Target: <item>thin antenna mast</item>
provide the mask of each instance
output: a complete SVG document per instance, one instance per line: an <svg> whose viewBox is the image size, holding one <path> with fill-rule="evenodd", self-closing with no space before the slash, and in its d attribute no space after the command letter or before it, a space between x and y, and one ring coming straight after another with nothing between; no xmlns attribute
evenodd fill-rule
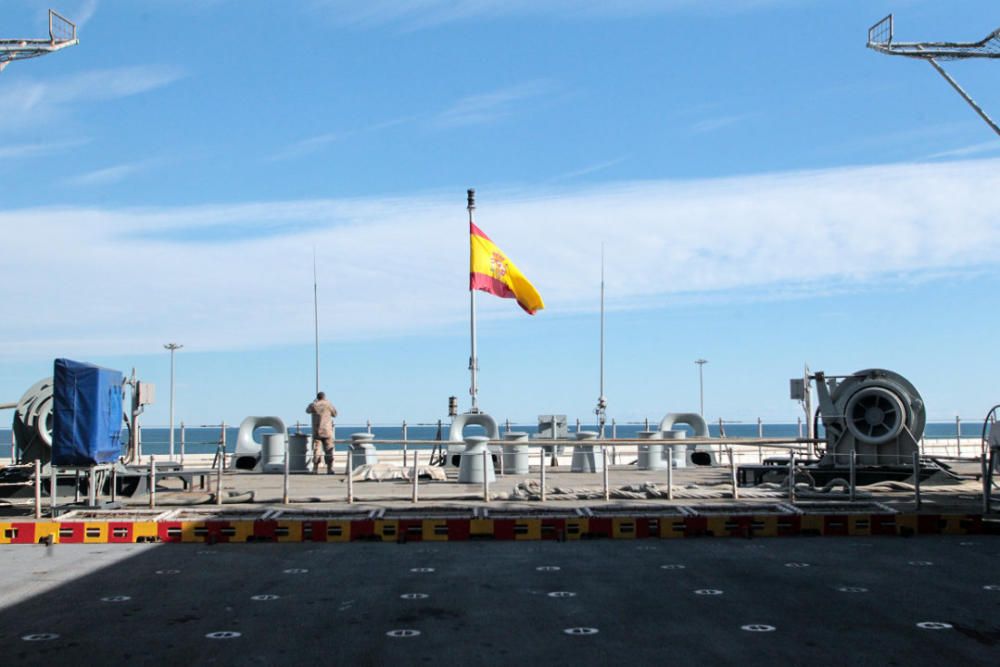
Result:
<svg viewBox="0 0 1000 667"><path fill-rule="evenodd" d="M599 398L595 412L598 418L599 437L603 439L605 430L607 401L604 392L604 365L605 343L605 247L602 241L601 250L601 273L600 296L600 375Z"/></svg>
<svg viewBox="0 0 1000 667"><path fill-rule="evenodd" d="M320 390L320 363L319 340L318 315L318 284L317 275L316 248L314 244L313 253L314 285L314 322L315 344L315 377L316 393L318 394Z"/></svg>
<svg viewBox="0 0 1000 667"><path fill-rule="evenodd" d="M470 327L471 347L469 367L471 378L470 392L472 404L470 412L479 413L478 400L478 366L476 332L476 292L470 284ZM467 209L469 214L470 232L472 224L474 224L473 215L475 208L475 189L468 189ZM471 263L471 245L470 247L470 265Z"/></svg>

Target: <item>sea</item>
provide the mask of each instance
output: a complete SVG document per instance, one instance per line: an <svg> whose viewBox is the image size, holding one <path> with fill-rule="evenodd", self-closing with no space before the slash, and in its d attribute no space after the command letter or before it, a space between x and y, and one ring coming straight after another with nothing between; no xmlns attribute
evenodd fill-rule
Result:
<svg viewBox="0 0 1000 667"><path fill-rule="evenodd" d="M727 437L793 438L806 435L804 424L786 423L724 422L722 426ZM184 450L186 454L214 454L223 442L221 426L185 427L183 434ZM336 424L336 437L338 441L349 441L351 434L371 432L377 440L404 440L402 425ZM142 427L142 452L147 455L169 455L169 427ZM447 439L450 422L444 420L439 427L437 422L407 425L407 440L437 441ZM931 422L926 425L924 435L926 439L955 439L957 431L955 421ZM637 438L640 431L647 430L647 422L616 423L613 433L619 438ZM983 422L975 420L963 420L959 423L962 438L981 438ZM12 433L10 429L0 429L0 457L11 457ZM234 452L239 430L238 426L227 426L225 430L226 451ZM539 432L537 424L511 424L510 430L535 435ZM181 428L175 427L175 456L181 451ZM309 433L309 426L290 425L290 433ZM721 426L716 422L708 425L711 435L718 438ZM465 430L468 435L483 434L479 427L470 426ZM580 430L598 431L595 424L580 424ZM432 449L434 444L411 445L410 449ZM612 427L609 421L605 428L606 436L611 437ZM258 441L269 429L260 429L256 435ZM570 438L577 427L575 423L570 426ZM501 432L507 431L507 424L501 423ZM652 422L648 423L655 429L659 422ZM127 433L123 433L123 442L127 442ZM386 445L390 447L401 447L401 445ZM688 428L679 424L676 428Z"/></svg>

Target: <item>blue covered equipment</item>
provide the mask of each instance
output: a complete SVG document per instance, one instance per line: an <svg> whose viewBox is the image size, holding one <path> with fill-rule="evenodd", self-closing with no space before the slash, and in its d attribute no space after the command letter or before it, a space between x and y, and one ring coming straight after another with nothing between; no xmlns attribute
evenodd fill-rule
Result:
<svg viewBox="0 0 1000 667"><path fill-rule="evenodd" d="M52 446L52 464L60 466L88 466L116 461L121 454L122 400L122 372L66 359L56 359L54 363L54 380Z"/></svg>

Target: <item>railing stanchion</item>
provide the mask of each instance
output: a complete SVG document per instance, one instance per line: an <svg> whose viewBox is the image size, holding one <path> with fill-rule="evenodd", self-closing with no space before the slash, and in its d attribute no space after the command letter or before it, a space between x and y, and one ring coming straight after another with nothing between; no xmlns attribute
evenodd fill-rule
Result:
<svg viewBox="0 0 1000 667"><path fill-rule="evenodd" d="M489 483L487 467L488 458L490 454L488 447L483 451L482 461L483 469L483 498L484 502L489 502Z"/></svg>
<svg viewBox="0 0 1000 667"><path fill-rule="evenodd" d="M354 504L353 472L351 464L351 456L349 452L347 459L347 467L346 471L347 479L347 504Z"/></svg>
<svg viewBox="0 0 1000 667"><path fill-rule="evenodd" d="M607 447L602 445L601 447L603 471L603 496L606 503L610 500L609 479L609 467L607 453Z"/></svg>
<svg viewBox="0 0 1000 667"><path fill-rule="evenodd" d="M920 453L915 451L912 456L912 464L914 479L915 509L920 512L921 508L920 470Z"/></svg>
<svg viewBox="0 0 1000 667"><path fill-rule="evenodd" d="M34 461L34 511L35 519L41 519L41 464L40 459L36 458Z"/></svg>
<svg viewBox="0 0 1000 667"><path fill-rule="evenodd" d="M50 461L50 516L55 519L56 513L58 489L57 467ZM114 490L112 487L112 501L115 501ZM114 475L115 470L113 466L112 471L112 475Z"/></svg>
<svg viewBox="0 0 1000 667"><path fill-rule="evenodd" d="M408 426L405 418L402 423L403 454L403 467L406 468L408 464Z"/></svg>
<svg viewBox="0 0 1000 667"><path fill-rule="evenodd" d="M220 443L219 459L216 468L216 500L215 504L218 506L222 506L222 475L225 456L223 451L224 443Z"/></svg>
<svg viewBox="0 0 1000 667"><path fill-rule="evenodd" d="M788 486L788 496L791 503L795 503L795 487L796 465L796 453L793 449L790 453L789 463Z"/></svg>
<svg viewBox="0 0 1000 667"><path fill-rule="evenodd" d="M413 456L412 479L412 502L417 503L419 498L418 465L418 453L415 449Z"/></svg>
<svg viewBox="0 0 1000 667"><path fill-rule="evenodd" d="M739 496L737 480L736 461L732 447L728 447L728 452L730 467L731 486L733 499L738 501Z"/></svg>
<svg viewBox="0 0 1000 667"><path fill-rule="evenodd" d="M540 501L545 503L546 497L546 481L545 458L545 451L543 445L540 449Z"/></svg>
<svg viewBox="0 0 1000 667"><path fill-rule="evenodd" d="M180 464L183 469L185 457L185 425L182 420L180 423Z"/></svg>
<svg viewBox="0 0 1000 667"><path fill-rule="evenodd" d="M667 445L668 453L667 478L667 500L673 500L674 496L673 489L673 474L674 452L674 445L672 444Z"/></svg>
<svg viewBox="0 0 1000 667"><path fill-rule="evenodd" d="M857 454L857 450L851 450L849 458L849 500L853 503L856 498L856 474Z"/></svg>
<svg viewBox="0 0 1000 667"><path fill-rule="evenodd" d="M290 481L289 476L289 446L286 437L283 466L283 497L282 502L285 506L289 504L289 496L290 492L289 485Z"/></svg>
<svg viewBox="0 0 1000 667"><path fill-rule="evenodd" d="M155 508L156 502L156 479L155 456L150 455L149 460L148 485L149 485L149 506L151 509Z"/></svg>

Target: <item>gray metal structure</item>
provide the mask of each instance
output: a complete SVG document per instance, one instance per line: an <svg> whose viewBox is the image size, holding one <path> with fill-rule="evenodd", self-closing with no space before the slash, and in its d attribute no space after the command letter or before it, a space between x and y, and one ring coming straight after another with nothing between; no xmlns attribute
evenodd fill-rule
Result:
<svg viewBox="0 0 1000 667"><path fill-rule="evenodd" d="M76 25L50 8L49 13L49 39L0 39L0 73L13 61L39 57L78 44Z"/></svg>
<svg viewBox="0 0 1000 667"><path fill-rule="evenodd" d="M53 377L48 377L37 382L25 392L16 405L12 426L15 443L15 462L27 462L37 459L45 464L51 459L53 392Z"/></svg>
<svg viewBox="0 0 1000 667"><path fill-rule="evenodd" d="M827 449L819 463L820 467L849 467L854 455L858 466L910 466L914 455L919 453L919 443L926 421L926 409L920 394L910 382L897 373L883 369L866 369L847 376L828 377L820 371L814 375L820 412L827 441Z"/></svg>
<svg viewBox="0 0 1000 667"><path fill-rule="evenodd" d="M937 61L982 58L1000 58L1000 27L978 42L894 42L894 19L891 13L868 29L867 47L884 54L923 59L930 63L935 69L997 134L1000 135L1000 127L964 89L944 69Z"/></svg>

